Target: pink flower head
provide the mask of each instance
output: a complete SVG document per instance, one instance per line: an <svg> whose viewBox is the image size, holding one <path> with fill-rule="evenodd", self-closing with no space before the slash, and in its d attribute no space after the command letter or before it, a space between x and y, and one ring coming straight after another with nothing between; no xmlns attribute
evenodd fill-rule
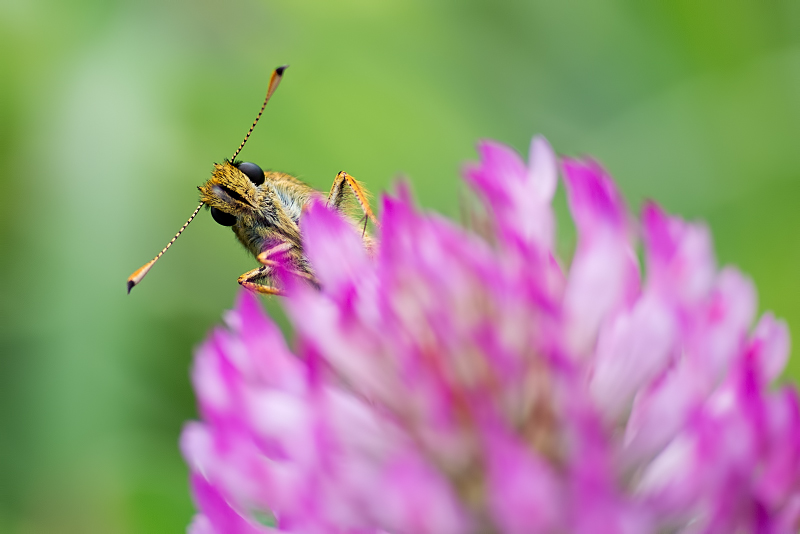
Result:
<svg viewBox="0 0 800 534"><path fill-rule="evenodd" d="M285 306L297 337L291 349L250 293L243 292L225 322L197 351L193 374L202 421L187 424L181 440L199 513L189 529L193 534L289 532L316 533L531 533L796 532L800 523L800 404L794 387L774 385L790 353L787 327L767 312L753 327L756 305L753 284L734 268L716 268L707 227L668 216L654 204L645 205L639 223L630 215L612 179L593 161L563 160L560 167L579 240L569 268L563 270L554 250L555 227L551 204L559 172L557 159L544 138L534 138L528 164L509 148L489 141L480 146L481 162L466 169L467 179L484 204L490 224L488 235L479 236L441 217L419 212L402 183L398 195L383 198L380 241L369 256L352 225L320 203L311 203L301 221L307 255L320 282L320 291L287 277ZM637 258L638 236L642 236L644 265Z"/></svg>

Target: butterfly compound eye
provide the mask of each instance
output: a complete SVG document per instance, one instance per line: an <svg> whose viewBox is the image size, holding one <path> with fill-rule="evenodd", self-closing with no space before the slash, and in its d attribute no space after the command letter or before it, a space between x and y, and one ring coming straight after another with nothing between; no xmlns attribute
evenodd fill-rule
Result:
<svg viewBox="0 0 800 534"><path fill-rule="evenodd" d="M265 175L261 168L257 165L253 163L249 162L243 162L238 165L238 169L244 173L254 185L258 186L264 183L265 179Z"/></svg>
<svg viewBox="0 0 800 534"><path fill-rule="evenodd" d="M232 226L236 224L237 220L236 216L227 213L212 206L211 210L211 214L214 220L219 224L223 226Z"/></svg>

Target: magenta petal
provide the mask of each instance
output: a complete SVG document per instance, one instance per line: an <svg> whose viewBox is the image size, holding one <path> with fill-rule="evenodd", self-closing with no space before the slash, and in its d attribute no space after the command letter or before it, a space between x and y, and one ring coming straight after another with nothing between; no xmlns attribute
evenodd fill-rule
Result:
<svg viewBox="0 0 800 534"><path fill-rule="evenodd" d="M193 495L198 506L206 520L200 519L193 528L199 528L201 533L215 532L221 534L263 534L275 531L245 519L230 506L215 487L199 475L192 475L192 481ZM210 525L214 530L208 529Z"/></svg>
<svg viewBox="0 0 800 534"><path fill-rule="evenodd" d="M648 284L668 297L675 299L687 305L691 305L708 295L714 280L715 263L708 230L705 226L688 224L678 219L667 217L655 203L647 203L643 209L642 217L648 274Z"/></svg>
<svg viewBox="0 0 800 534"><path fill-rule="evenodd" d="M554 151L546 139L542 136L535 136L531 142L529 151L528 180L532 185L533 197L540 202L548 205L552 200L556 190L557 182L557 172L558 166Z"/></svg>
<svg viewBox="0 0 800 534"><path fill-rule="evenodd" d="M572 409L567 431L568 470L566 477L568 491L567 506L567 516L569 525L566 531L584 534L596 533L601 534L649 532L651 528L647 512L639 509L623 495L618 487L614 467L613 449L601 423L595 414L580 403L580 395L576 395L571 399Z"/></svg>
<svg viewBox="0 0 800 534"><path fill-rule="evenodd" d="M227 357L225 349L227 336L222 330L217 330L212 335L211 339L200 348L192 372L193 383L198 394L201 409L206 417L212 418L235 410L238 400L238 393L237 383L239 379L237 370L231 361Z"/></svg>
<svg viewBox="0 0 800 534"><path fill-rule="evenodd" d="M496 211L509 207L513 201L507 184L523 181L527 173L524 164L518 154L508 147L491 141L483 141L478 146L478 151L481 157L481 166L467 168L465 174L466 179L485 195L489 203Z"/></svg>
<svg viewBox="0 0 800 534"><path fill-rule="evenodd" d="M796 478L800 468L800 406L797 393L789 388L785 388L768 399L768 412L764 439L765 444L762 450L762 473L757 487L759 496L772 508L779 509L791 502L796 490Z"/></svg>
<svg viewBox="0 0 800 534"><path fill-rule="evenodd" d="M489 485L487 489L489 501L494 519L502 531L506 533L548 532L562 530L565 521L564 490L552 468L521 444L513 442L501 431L490 434L487 448Z"/></svg>
<svg viewBox="0 0 800 534"><path fill-rule="evenodd" d="M314 266L314 271L321 284L331 291L343 284L351 284L356 282L361 271L364 267L367 257L360 234L361 230L346 220L339 214L328 208L320 201L312 200L307 207L301 221L304 243L308 257Z"/></svg>
<svg viewBox="0 0 800 534"><path fill-rule="evenodd" d="M635 393L645 386L649 380L662 372L669 365L677 329L674 318L668 309L658 299L651 297L643 297L630 313L621 314L606 325L601 334L595 356L595 364L591 381L591 391L598 405L612 418L618 418L627 408Z"/></svg>
<svg viewBox="0 0 800 534"><path fill-rule="evenodd" d="M750 281L733 268L726 268L718 276L707 296L690 307L686 301L674 303L677 312L684 317L685 324L683 335L684 350L687 363L695 374L695 383L705 391L709 392L721 382L733 362L744 352L748 330L753 319L756 305L755 291ZM690 313L692 318L691 322L686 320ZM672 296L678 295L676 290Z"/></svg>
<svg viewBox="0 0 800 534"><path fill-rule="evenodd" d="M756 355L763 378L767 383L775 380L783 370L788 359L790 344L788 329L784 321L777 320L771 312L766 312L758 323L753 334L751 344Z"/></svg>
<svg viewBox="0 0 800 534"><path fill-rule="evenodd" d="M793 496L785 506L779 511L774 531L776 532L795 533L800 527L800 496Z"/></svg>
<svg viewBox="0 0 800 534"><path fill-rule="evenodd" d="M624 204L610 179L596 163L591 161L584 163L573 160L565 160L563 164L569 204L578 229L578 245L569 274L565 297L565 309L569 323L567 333L570 348L580 355L591 351L602 323L606 318L626 305L638 291L639 280L637 259L630 243Z"/></svg>
<svg viewBox="0 0 800 534"><path fill-rule="evenodd" d="M383 489L375 511L381 523L385 525L387 531L404 532L426 534L451 533L455 534L467 531L464 518L450 487L438 473L411 456L395 458L385 471Z"/></svg>
<svg viewBox="0 0 800 534"><path fill-rule="evenodd" d="M690 372L686 366L680 365L666 373L658 380L652 382L637 393L626 428L624 440L625 447L621 452L622 459L627 466L636 465L644 459L650 459L665 447L683 428L693 407L697 404L697 392L689 378Z"/></svg>
<svg viewBox="0 0 800 534"><path fill-rule="evenodd" d="M589 243L579 247L570 270L564 301L565 312L569 322L567 338L569 347L579 354L591 351L603 321L615 311L627 305L630 295L636 292L638 285L638 271L632 251L625 240L607 234Z"/></svg>
<svg viewBox="0 0 800 534"><path fill-rule="evenodd" d="M226 324L240 337L250 358L241 362L242 370L246 372L249 378L290 391L301 391L305 389L305 371L295 355L290 352L280 330L265 314L256 297L248 291L241 289L239 294L235 308L225 315Z"/></svg>
<svg viewBox="0 0 800 534"><path fill-rule="evenodd" d="M191 523L187 529L187 534L216 534L216 532L208 517L202 514L196 514L193 519Z"/></svg>
<svg viewBox="0 0 800 534"><path fill-rule="evenodd" d="M466 167L464 174L466 179L478 192L492 211L497 222L501 239L510 242L518 241L523 244L532 244L546 251L552 247L554 228L554 220L550 203L555 192L557 180L557 165L554 151L543 137L535 137L530 144L529 163L526 167L518 154L506 146L491 142L483 142L478 147L481 158L480 165Z"/></svg>
<svg viewBox="0 0 800 534"><path fill-rule="evenodd" d="M606 227L614 228L622 231L627 223L627 214L623 200L612 181L599 164L592 160L583 162L571 159L564 159L563 166L570 210L581 235L591 234L594 230Z"/></svg>
<svg viewBox="0 0 800 534"><path fill-rule="evenodd" d="M203 471L209 463L210 456L209 452L212 439L207 429L205 424L197 422L190 422L185 425L180 438L180 446L182 454L187 460L191 468L196 471Z"/></svg>

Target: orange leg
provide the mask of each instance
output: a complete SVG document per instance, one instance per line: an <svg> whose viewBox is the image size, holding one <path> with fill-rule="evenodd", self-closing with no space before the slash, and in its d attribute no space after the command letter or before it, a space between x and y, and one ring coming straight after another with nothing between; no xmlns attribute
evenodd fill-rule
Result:
<svg viewBox="0 0 800 534"><path fill-rule="evenodd" d="M238 283L247 289L253 292L270 295L285 295L279 288L265 284L260 281L270 275L273 268L265 265L242 274L238 279Z"/></svg>
<svg viewBox="0 0 800 534"><path fill-rule="evenodd" d="M262 264L262 267L256 268L241 275L238 280L238 283L247 289L254 292L271 295L284 295L282 290L273 286L263 283L263 279L267 278L272 274L273 268L277 266L278 262L272 258L283 253L289 252L294 246L289 243L283 243L265 251L257 256L258 261ZM288 269L289 273L305 279L315 286L320 286L314 276L306 272L294 269Z"/></svg>
<svg viewBox="0 0 800 534"><path fill-rule="evenodd" d="M366 190L350 175L341 170L337 175L328 197L327 204L339 209L345 201L345 195L344 184L348 185L352 191L359 205L367 218L373 222L377 227L379 224L370 207L367 196Z"/></svg>
<svg viewBox="0 0 800 534"><path fill-rule="evenodd" d="M256 259L263 265L275 266L275 262L271 258L278 255L282 253L289 252L293 247L292 243L284 242L269 249L265 251L258 255Z"/></svg>

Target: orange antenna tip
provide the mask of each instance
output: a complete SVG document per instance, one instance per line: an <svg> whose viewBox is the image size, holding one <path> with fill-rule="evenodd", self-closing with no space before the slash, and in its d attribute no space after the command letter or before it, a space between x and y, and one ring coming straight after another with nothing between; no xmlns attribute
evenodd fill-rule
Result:
<svg viewBox="0 0 800 534"><path fill-rule="evenodd" d="M152 266L156 261L155 259L150 261L138 269L128 278L127 283L127 289L128 295L134 286L140 283L141 281L149 271Z"/></svg>

